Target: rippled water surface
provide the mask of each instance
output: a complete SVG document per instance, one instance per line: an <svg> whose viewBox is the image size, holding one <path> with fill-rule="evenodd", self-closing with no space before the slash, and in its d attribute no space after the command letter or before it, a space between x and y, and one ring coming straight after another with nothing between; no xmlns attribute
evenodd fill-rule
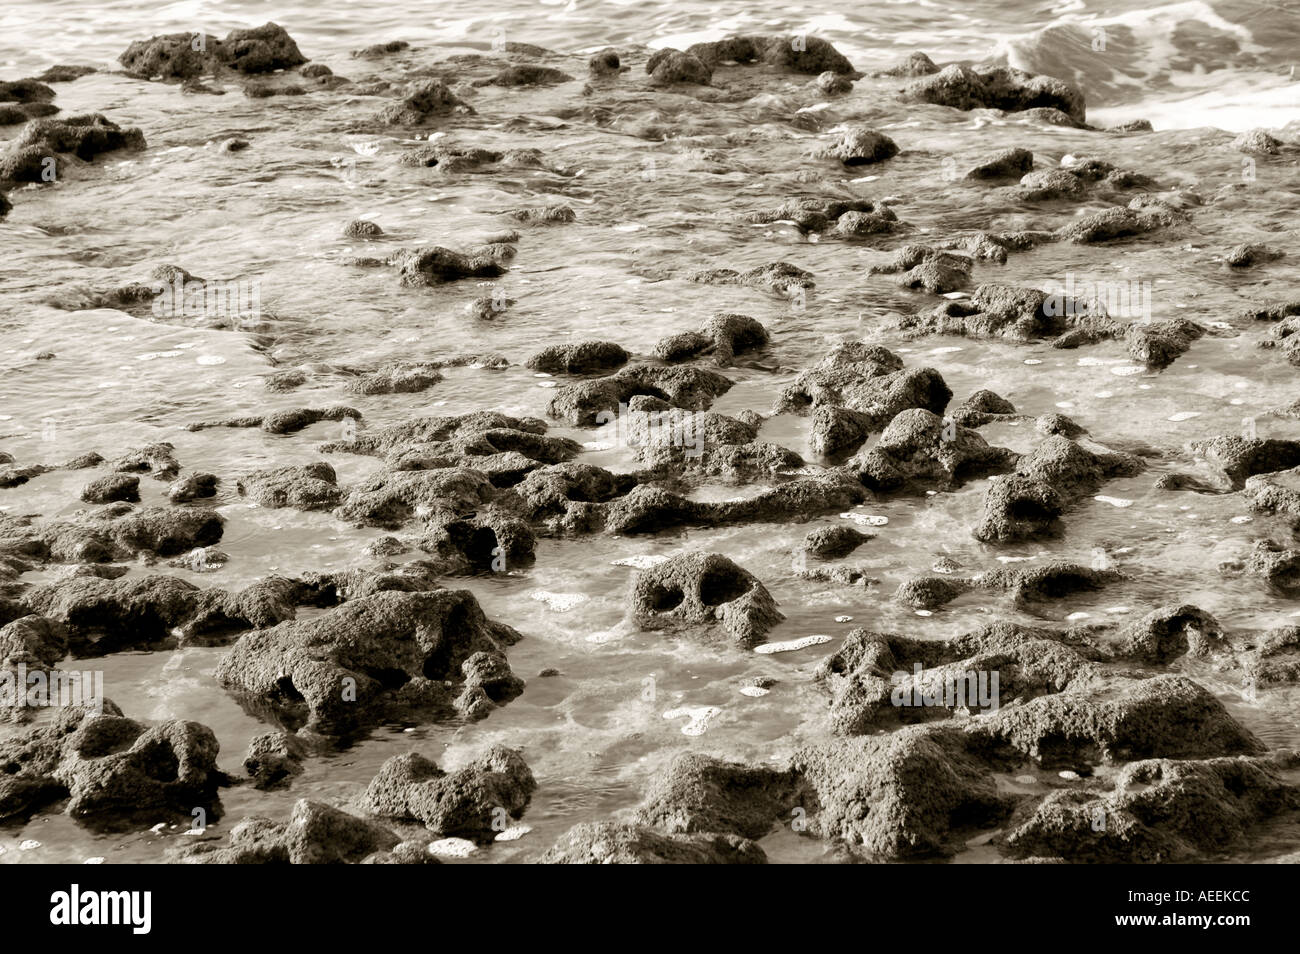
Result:
<svg viewBox="0 0 1300 954"><path fill-rule="evenodd" d="M865 80L848 96L828 102L796 75L745 101L708 103L683 95L583 112L582 79L550 88L483 88L446 136L473 147L542 149L550 169L447 175L396 163L411 139L350 129L391 100L341 91L275 99L185 95L176 86L102 72L56 87L63 113L96 112L145 132L146 152L108 154L52 186L19 188L0 232L0 447L21 462L63 460L92 449L110 457L166 439L186 469L218 473L228 564L213 572L168 571L231 591L266 576L374 564L362 549L385 531L349 527L329 515L253 508L234 493L234 477L261 467L314 461L341 425L325 422L285 437L250 429L185 430L188 423L340 402L360 408L367 429L422 416L484 409L544 417L553 388L522 365L543 344L602 338L644 356L663 335L696 328L710 312L735 311L760 319L774 335L763 364L727 369L735 384L713 411L769 410L777 392L840 340L870 340L942 373L958 401L984 387L1009 398L1023 414L1066 413L1108 447L1163 451L1145 474L1106 485L1125 508L1087 498L1069 513L1063 538L991 549L971 537L987 481L935 496L894 498L863 508L890 520L854 558L881 581L868 589L807 582L792 575L792 550L807 531L842 519L541 541L530 570L455 582L526 637L508 653L526 692L481 723L382 728L343 753L312 761L288 791L226 790L224 826L254 812L280 818L304 795L346 804L389 756L415 748L451 767L496 741L521 748L541 784L525 819L533 834L479 853L478 861L531 860L569 827L636 804L646 781L684 746L754 762L777 760L820 732L825 700L809 675L853 627L949 637L995 619L1035 620L999 597L967 596L926 618L890 599L898 585L947 555L971 575L1019 558L1091 560L1100 547L1127 576L1124 582L1042 607L1043 619L1135 620L1159 604L1194 602L1237 631L1293 623L1300 606L1222 568L1277 528L1250 520L1240 496L1154 490L1161 473L1195 469L1184 443L1254 425L1261 436L1300 438L1300 424L1267 413L1300 397L1296 367L1258 345L1268 331L1238 318L1246 306L1294 299L1300 279L1295 162L1262 163L1234 200L1200 208L1179 241L1142 240L1115 246L1048 245L976 267L972 282L1151 281L1154 319L1183 316L1217 327L1162 373L1136 368L1118 341L1065 352L1040 343L904 337L895 321L938 300L865 272L898 245L975 229L1052 229L1101 203L1008 204L1001 192L949 181L945 160L964 168L1004 148L1025 146L1046 169L1068 154L1096 156L1208 197L1242 183L1242 155L1227 147L1237 131L1259 126L1300 134L1300 12L1285 3L892 3L523 2L350 4L8 1L0 11L0 67L8 80L65 62L109 66L130 41L157 33L281 23L308 56L355 80L390 67L349 57L350 49L394 38L411 41L406 68L511 39L573 55L563 68L580 77L593 49L678 46L735 32L814 32L834 42L862 71L884 69L918 48L937 61L1001 62L1078 81L1097 125L1148 117L1157 131L1126 138L896 101L898 81ZM770 657L676 641L626 625L625 595L634 570L613 561L698 547L725 553L765 582L787 616L770 641L824 632L832 643ZM192 648L105 658L105 691L133 718L199 720L219 735L223 767L237 775L248 740L266 728L217 687L211 675L224 648ZM506 227L502 209L564 202L578 213L574 224L523 229L516 260L499 283L517 304L494 322L470 318L465 307L492 286L471 280L434 288L401 288L391 270L348 268L342 260L422 244L465 246ZM241 331L86 307L96 290L144 279L161 262L201 276L259 282L263 323ZM1 861L157 861L182 828L96 834L59 814L0 829ZM736 217L804 194L888 198L913 235L881 243L814 242L788 224L737 224ZM456 368L424 393L357 397L327 373L284 395L261 386L271 370L438 359L478 350L507 356L508 369ZM1276 688L1245 700L1238 674L1187 658L1174 665L1217 693L1236 717L1272 746L1300 746L1300 691ZM691 284L679 276L700 267L750 268L782 259L814 272L818 284L802 306L751 288ZM850 169L812 157L844 121L864 121L893 137L905 153L889 165ZM87 473L66 470L0 492L4 513L75 514ZM1227 247L1262 240L1289 252L1288 259L1236 275L1221 263ZM770 418L759 434L812 460L806 416ZM779 833L763 842L773 860L818 860L822 845ZM1026 452L1041 438L1029 423L983 427L988 442ZM722 713L695 739L665 710L716 705ZM329 455L345 487L381 467L376 457ZM1280 830L1245 854L1259 860L1300 842L1300 831ZM387 233L373 244L340 238L343 224L361 217ZM750 699L737 689L756 674L780 679L770 695ZM630 471L625 449L589 452L590 462ZM143 504L166 504L166 484L143 479ZM558 424L550 432L590 443L609 435ZM698 494L721 500L753 491L719 484ZM539 592L581 595L570 608L534 598ZM216 145L237 134L252 148L226 155Z"/></svg>

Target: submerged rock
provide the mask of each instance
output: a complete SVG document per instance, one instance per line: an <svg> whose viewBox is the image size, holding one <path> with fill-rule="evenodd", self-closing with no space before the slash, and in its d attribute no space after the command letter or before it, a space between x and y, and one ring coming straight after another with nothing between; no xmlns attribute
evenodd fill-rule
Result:
<svg viewBox="0 0 1300 954"><path fill-rule="evenodd" d="M261 27L232 30L223 40L201 33L185 33L165 35L131 43L118 59L128 73L141 78L193 78L225 68L248 74L264 73L296 67L307 62L293 40L283 28L269 21Z"/></svg>
<svg viewBox="0 0 1300 954"><path fill-rule="evenodd" d="M573 77L559 69L532 64L513 64L490 77L473 81L473 85L478 87L491 85L507 87L538 85L552 85L572 81Z"/></svg>
<svg viewBox="0 0 1300 954"><path fill-rule="evenodd" d="M1285 685L1294 685L1300 681L1300 626L1284 626L1269 631L1261 637L1245 660L1244 668L1247 685L1257 688Z"/></svg>
<svg viewBox="0 0 1300 954"><path fill-rule="evenodd" d="M697 57L711 68L730 61L742 64L757 62L814 75L827 71L839 74L857 74L851 63L828 42L818 37L804 34L786 36L744 35L729 37L719 41L699 43L688 47L687 53Z"/></svg>
<svg viewBox="0 0 1300 954"><path fill-rule="evenodd" d="M391 261L398 268L400 284L410 287L433 286L470 277L495 277L504 273L506 259L500 251L492 250L470 253L457 252L446 248L434 246L400 251Z"/></svg>
<svg viewBox="0 0 1300 954"><path fill-rule="evenodd" d="M1287 548L1271 540L1262 540L1256 542L1246 563L1247 572L1262 577L1272 591L1279 595L1290 595L1300 589L1300 550Z"/></svg>
<svg viewBox="0 0 1300 954"><path fill-rule="evenodd" d="M168 497L171 503L176 504L188 503L196 500L215 496L218 485L220 481L215 475L207 473L192 473L179 478L168 487Z"/></svg>
<svg viewBox="0 0 1300 954"><path fill-rule="evenodd" d="M869 267L867 274L888 273L902 273L898 281L901 286L909 288L921 288L933 294L945 294L965 286L969 280L974 262L968 257L928 246L911 244L899 249L890 261Z"/></svg>
<svg viewBox="0 0 1300 954"><path fill-rule="evenodd" d="M854 126L848 128L838 141L825 150L824 155L829 158L837 159L848 167L875 163L894 157L899 151L898 146L891 138L866 126Z"/></svg>
<svg viewBox="0 0 1300 954"><path fill-rule="evenodd" d="M588 72L591 77L596 78L615 76L623 70L620 57L617 51L612 49L606 49L595 54L588 60Z"/></svg>
<svg viewBox="0 0 1300 954"><path fill-rule="evenodd" d="M635 812L634 821L671 834L720 833L756 840L762 838L779 823L790 819L793 809L804 801L803 786L795 773L790 770L728 762L691 752L676 756L665 770L655 775L642 804Z"/></svg>
<svg viewBox="0 0 1300 954"><path fill-rule="evenodd" d="M146 146L141 129L120 127L100 114L85 114L58 119L48 118L35 119L25 125L18 136L14 138L6 152L0 155L0 182L51 182L62 177L62 167L55 157L59 154L71 154L82 160L88 161L102 154L119 150L142 150Z"/></svg>
<svg viewBox="0 0 1300 954"><path fill-rule="evenodd" d="M139 502L139 478L133 475L123 474L111 474L91 482L81 491L81 499L89 503L101 504L122 501Z"/></svg>
<svg viewBox="0 0 1300 954"><path fill-rule="evenodd" d="M455 683L462 677L461 667L476 651L497 652L521 638L513 628L487 619L469 591L437 590L430 592L380 592L352 600L318 618L287 622L243 635L217 665L216 680L291 729L303 726L333 736L384 719L447 715L453 708Z"/></svg>
<svg viewBox="0 0 1300 954"><path fill-rule="evenodd" d="M550 416L576 426L589 426L614 420L620 412L635 396L644 395L664 400L675 407L690 410L705 410L716 397L730 389L731 381L721 374L696 367L660 367L649 365L634 365L609 376L565 385L558 389L547 407Z"/></svg>
<svg viewBox="0 0 1300 954"><path fill-rule="evenodd" d="M882 728L953 718L958 709L980 714L981 721L1005 703L1061 692L1077 682L1081 684L1096 676L1098 669L1076 651L1054 640L1050 632L1002 622L950 640L932 641L860 629L852 630L839 650L820 664L816 674L831 695L831 727L840 735L868 735Z"/></svg>
<svg viewBox="0 0 1300 954"><path fill-rule="evenodd" d="M577 344L551 345L527 359L525 366L532 370L553 373L585 374L611 371L627 363L629 355L621 346L612 342L598 341L585 341Z"/></svg>
<svg viewBox="0 0 1300 954"><path fill-rule="evenodd" d="M280 731L260 734L251 739L243 764L255 787L263 790L286 786L291 779L303 771L302 763L307 755L307 745L297 737L288 733Z"/></svg>
<svg viewBox="0 0 1300 954"><path fill-rule="evenodd" d="M805 289L813 287L815 283L812 273L786 262L773 262L766 265L754 267L742 273L730 268L714 268L692 273L686 278L691 282L714 285L745 285L768 290L775 294L782 295L794 294L796 289Z"/></svg>
<svg viewBox="0 0 1300 954"><path fill-rule="evenodd" d="M449 773L416 752L387 759L370 783L361 801L366 811L382 817L423 822L430 832L446 837L463 837L482 843L488 843L513 820L522 816L537 786L534 776L518 751L496 745L461 769Z"/></svg>
<svg viewBox="0 0 1300 954"><path fill-rule="evenodd" d="M1021 111L1045 107L1059 109L1077 124L1083 124L1086 117L1085 101L1082 91L1072 84L1049 76L1035 75L1014 68L995 68L981 73L956 64L950 64L936 73L924 77L909 85L902 94L906 101L930 103L965 110L977 108L993 108L1008 111Z"/></svg>
<svg viewBox="0 0 1300 954"><path fill-rule="evenodd" d="M767 858L762 849L752 841L734 835L704 834L667 835L648 827L610 822L581 823L570 830L539 860L544 864L766 864Z"/></svg>
<svg viewBox="0 0 1300 954"><path fill-rule="evenodd" d="M1275 261L1285 256L1285 252L1267 245L1256 243L1245 243L1233 247L1227 254L1225 258L1226 264L1235 268L1244 268Z"/></svg>
<svg viewBox="0 0 1300 954"><path fill-rule="evenodd" d="M317 801L301 799L295 803L287 822L278 823L257 815L243 820L231 830L227 846L207 842L185 847L177 851L177 860L186 863L226 864L325 864L358 863L377 853L387 852L398 847L400 839L389 829Z"/></svg>
<svg viewBox="0 0 1300 954"><path fill-rule="evenodd" d="M1121 658L1153 665L1165 665L1185 655L1203 656L1226 645L1226 632L1214 616L1191 604L1159 607L1120 632L1113 652Z"/></svg>
<svg viewBox="0 0 1300 954"><path fill-rule="evenodd" d="M1187 761L1160 758L1135 762L1122 768L1112 792L1103 794L1071 790L1054 792L1014 822L1004 841L1012 857L1063 857L1075 863L1144 863L1201 860L1243 842L1250 830L1271 818L1300 809L1300 789L1283 780L1280 770L1289 767L1285 760L1237 757Z"/></svg>
<svg viewBox="0 0 1300 954"><path fill-rule="evenodd" d="M977 432L922 408L912 408L898 413L884 430L875 445L851 460L848 464L868 488L877 491L897 491L909 483L932 484L944 489L955 488L972 479L1008 470L1015 465L1020 456L1005 448L990 446Z"/></svg>
<svg viewBox="0 0 1300 954"><path fill-rule="evenodd" d="M1164 675L1129 682L1101 697L1085 687L1038 698L979 719L968 730L972 739L990 758L1033 759L1045 768L1067 767L1086 762L1114 763L1154 757L1195 759L1263 753L1264 745L1251 733L1235 721L1213 694L1182 676Z"/></svg>
<svg viewBox="0 0 1300 954"><path fill-rule="evenodd" d="M1270 474L1300 467L1300 441L1284 439L1270 439L1234 436L1217 436L1188 443L1188 449L1222 474L1235 491L1246 487L1248 478Z"/></svg>
<svg viewBox="0 0 1300 954"><path fill-rule="evenodd" d="M351 488L334 512L341 519L356 525L397 529L410 520L418 518L442 518L476 510L495 496L495 488L484 473L461 466L448 466L424 470L381 471Z"/></svg>
<svg viewBox="0 0 1300 954"><path fill-rule="evenodd" d="M982 389L973 393L949 414L950 419L961 426L975 428L993 421L1016 415L1015 405L991 390Z"/></svg>
<svg viewBox="0 0 1300 954"><path fill-rule="evenodd" d="M1134 455L1090 450L1075 441L1056 435L1046 439L1031 453L1020 458L1013 473L993 480L985 495L983 518L973 531L976 538L987 543L1016 541L1061 531L1060 518L1068 506L1079 497L1095 492L1107 481L1115 477L1135 475L1145 469L1142 460Z"/></svg>
<svg viewBox="0 0 1300 954"><path fill-rule="evenodd" d="M1277 516L1294 528L1300 528L1300 465L1288 470L1266 473L1248 478L1244 485L1244 496L1251 511L1262 514Z"/></svg>
<svg viewBox="0 0 1300 954"><path fill-rule="evenodd" d="M723 313L715 315L707 321L700 331L677 334L661 339L655 346L655 356L669 362L679 362L703 355L712 355L719 366L728 366L733 363L736 354L763 347L769 340L768 331L759 321L744 315Z"/></svg>
<svg viewBox="0 0 1300 954"><path fill-rule="evenodd" d="M1010 813L1013 799L1000 793L989 770L966 752L962 734L926 726L907 727L887 735L846 738L811 746L797 753L792 767L807 781L820 807L808 819L809 832L857 846L875 858L900 860L956 853L973 831L995 825Z"/></svg>
<svg viewBox="0 0 1300 954"><path fill-rule="evenodd" d="M965 179L983 180L1005 178L1019 178L1034 168L1034 153L1022 148L1011 148L973 167L965 175Z"/></svg>
<svg viewBox="0 0 1300 954"><path fill-rule="evenodd" d="M0 777L0 818L27 814L53 802L66 799L65 813L76 818L137 817L142 813L173 812L188 817L193 807L202 806L214 815L218 809L217 790L229 780L215 765L219 747L213 731L197 723L172 720L150 725L126 718L108 701L101 715L83 708L62 708L53 722L0 741L0 757L7 767Z"/></svg>
<svg viewBox="0 0 1300 954"><path fill-rule="evenodd" d="M696 85L708 85L712 77L712 68L693 54L666 47L656 52L647 60L646 71L653 85L691 84Z"/></svg>
<svg viewBox="0 0 1300 954"><path fill-rule="evenodd" d="M823 559L835 559L847 556L864 543L872 539L875 535L862 532L852 527L840 525L818 529L809 533L803 541L802 550L810 555Z"/></svg>
<svg viewBox="0 0 1300 954"><path fill-rule="evenodd" d="M203 590L177 577L158 575L118 579L78 575L34 588L22 595L25 606L60 625L67 634L69 651L75 656L93 656L133 649L146 649L175 644L178 638L190 640L200 636L210 640L260 626L269 626L294 617L300 594L295 583L274 576L233 594L221 590Z"/></svg>
<svg viewBox="0 0 1300 954"><path fill-rule="evenodd" d="M1059 229L1056 234L1059 239L1077 244L1085 244L1110 241L1121 238L1135 237L1165 228L1186 219L1186 214L1160 201L1122 208L1111 208L1086 216Z"/></svg>
<svg viewBox="0 0 1300 954"><path fill-rule="evenodd" d="M239 478L236 482L237 492L263 507L274 508L291 508L305 511L333 509L343 497L343 490L338 486L334 467L323 461L306 465L293 465L257 471Z"/></svg>
<svg viewBox="0 0 1300 954"><path fill-rule="evenodd" d="M697 631L706 636L721 634L731 641L746 647L761 642L766 632L785 618L763 584L755 577L721 554L694 551L679 555L638 574L629 597L630 611L638 623L647 628L692 634Z"/></svg>
<svg viewBox="0 0 1300 954"><path fill-rule="evenodd" d="M457 112L474 112L445 85L436 79L416 84L402 100L384 107L376 117L376 121L383 125L420 126L440 117L447 116Z"/></svg>

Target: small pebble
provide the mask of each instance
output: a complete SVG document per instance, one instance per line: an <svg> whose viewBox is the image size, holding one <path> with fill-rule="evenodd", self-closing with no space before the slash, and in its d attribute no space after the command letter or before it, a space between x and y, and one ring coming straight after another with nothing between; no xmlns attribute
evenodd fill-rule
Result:
<svg viewBox="0 0 1300 954"><path fill-rule="evenodd" d="M681 729L682 734L690 736L699 736L704 734L709 724L723 710L713 706L706 706L702 707L680 707L669 710L663 713L663 719L673 719L685 717L689 720Z"/></svg>
<svg viewBox="0 0 1300 954"><path fill-rule="evenodd" d="M531 827L527 825L516 825L499 832L495 837L495 841L505 842L518 840L532 831Z"/></svg>
<svg viewBox="0 0 1300 954"><path fill-rule="evenodd" d="M849 512L845 512L838 515L842 518L851 520L860 525L879 526L886 526L889 522L889 518L885 516L864 514Z"/></svg>
<svg viewBox="0 0 1300 954"><path fill-rule="evenodd" d="M847 615L841 615L835 617L835 622L840 623L847 623L852 621L854 617Z"/></svg>
<svg viewBox="0 0 1300 954"><path fill-rule="evenodd" d="M754 651L760 654L773 654L796 651L812 646L830 642L832 637L828 635L814 634L794 640L774 643L767 643L756 647Z"/></svg>
<svg viewBox="0 0 1300 954"><path fill-rule="evenodd" d="M462 838L451 837L434 841L429 844L427 850L429 854L441 857L451 857L464 858L477 851L477 847L473 842Z"/></svg>
<svg viewBox="0 0 1300 954"><path fill-rule="evenodd" d="M1060 778L1072 781L1081 779L1081 777L1077 772L1070 770L1063 770L1058 773Z"/></svg>
<svg viewBox="0 0 1300 954"><path fill-rule="evenodd" d="M565 612L584 602L588 599L585 595L574 593L556 593L539 590L535 590L528 594L531 599L544 603L550 609L557 612Z"/></svg>

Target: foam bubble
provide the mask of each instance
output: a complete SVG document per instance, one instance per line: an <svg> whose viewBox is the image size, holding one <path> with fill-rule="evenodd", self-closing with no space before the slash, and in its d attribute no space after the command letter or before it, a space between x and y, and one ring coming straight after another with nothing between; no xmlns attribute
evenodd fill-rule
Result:
<svg viewBox="0 0 1300 954"><path fill-rule="evenodd" d="M621 566L626 566L641 570L647 569L667 561L669 557L662 555L641 554L612 560L610 565Z"/></svg>

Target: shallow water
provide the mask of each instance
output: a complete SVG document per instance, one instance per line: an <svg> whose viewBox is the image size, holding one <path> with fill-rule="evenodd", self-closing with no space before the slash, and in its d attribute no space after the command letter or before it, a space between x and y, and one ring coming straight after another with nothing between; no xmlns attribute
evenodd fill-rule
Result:
<svg viewBox="0 0 1300 954"><path fill-rule="evenodd" d="M1241 498L1152 489L1161 472L1194 469L1183 443L1255 425L1260 436L1300 438L1300 424L1266 413L1300 396L1293 366L1257 346L1268 330L1236 318L1246 305L1292 299L1300 272L1295 223L1300 176L1294 163L1261 163L1246 185L1232 132L1259 125L1297 129L1299 18L1270 3L1109 4L901 3L789 6L663 2L489 3L460 7L226 3L18 3L0 10L0 62L11 79L60 61L107 65L130 41L156 33L280 22L309 57L355 79L390 67L348 58L347 50L393 38L410 40L412 66L509 38L576 55L564 68L582 76L583 52L611 45L678 46L735 32L817 32L870 72L922 48L936 61L1000 62L1076 78L1088 93L1090 122L1151 118L1156 133L1126 138L893 101L897 81L868 81L826 105L795 75L745 102L712 104L673 94L594 121L579 112L581 81L547 89L482 89L448 138L483 148L541 147L554 169L448 176L396 164L409 139L347 130L389 101L341 91L280 99L184 95L175 86L101 73L56 86L63 113L96 112L145 131L147 152L110 154L52 186L18 189L0 232L0 447L24 464L171 441L185 469L218 473L228 564L214 572L168 571L231 591L268 575L375 564L362 548L384 531L348 527L328 515L251 507L234 493L234 477L260 467L312 461L341 425L323 422L288 437L241 429L184 430L190 422L341 402L361 409L365 427L486 408L543 418L552 391L522 363L545 343L600 338L645 355L664 334L693 329L712 311L737 311L761 320L773 334L774 370L738 366L714 411L768 410L776 393L838 340L871 340L942 373L958 401L981 387L997 391L1025 414L1066 413L1109 447L1155 446L1167 455L1139 477L1109 482L1101 494L1133 501L1125 508L1086 498L1069 514L1064 538L992 549L971 537L987 481L935 496L895 498L858 508L890 519L854 557L881 582L863 590L795 579L791 550L807 531L842 519L539 542L536 567L500 577L453 580L527 637L508 653L527 690L481 723L382 728L345 753L312 761L286 792L227 789L215 834L252 812L280 818L300 796L347 804L389 756L415 748L453 768L497 740L521 749L541 784L524 819L532 834L479 852L471 861L530 861L575 822L599 820L636 803L646 781L684 746L754 762L779 759L817 732L825 701L809 675L854 627L945 637L1000 618L1034 622L1005 599L974 593L924 618L890 599L897 586L946 554L972 575L1010 558L1090 560L1100 547L1128 579L1040 608L1044 619L1134 620L1164 602L1195 602L1236 632L1293 623L1300 607L1218 567L1278 530L1246 514ZM806 194L886 198L919 242L965 229L1054 228L1102 203L1008 205L994 190L947 180L945 159L962 168L1009 146L1026 146L1046 169L1068 154L1096 156L1206 195L1240 185L1236 200L1196 210L1186 238L1099 246L1048 245L976 267L972 282L1151 281L1153 316L1224 323L1160 374L1135 367L1118 342L1062 352L1042 344L902 336L893 320L938 301L864 272L904 239L868 245L809 240L791 226L737 224L732 217ZM675 641L625 625L624 595L635 571L614 560L699 547L725 553L765 582L787 616L770 642L825 632L831 643L771 656ZM192 648L103 659L106 691L130 717L196 719L218 733L224 768L237 775L248 739L264 729L211 680L223 649ZM464 307L492 283L401 289L391 270L346 268L343 258L421 244L465 245L508 226L501 209L556 202L573 206L575 224L521 230L517 259L499 284L517 304L491 323L468 318ZM141 279L164 261L205 277L259 282L264 325L254 334L84 307L90 291ZM96 835L60 814L0 829L0 862L155 861L184 828ZM328 374L287 395L265 391L260 380L274 368L430 360L478 350L505 354L507 370L457 368L425 393L358 397ZM1248 703L1235 676L1187 658L1174 665L1216 692L1236 717L1272 746L1300 747L1300 690L1267 690ZM674 276L705 266L743 269L781 259L813 271L817 284L803 307L751 288L695 285ZM810 157L844 121L864 121L893 137L905 153L892 163L853 170ZM87 473L69 470L0 493L4 513L74 514ZM1289 259L1236 276L1221 264L1224 250L1246 240L1286 247ZM805 417L771 418L759 434L811 459ZM818 860L821 844L778 832L762 842L773 861ZM1040 439L1029 423L983 427L988 442L1026 452ZM380 468L378 458L329 455L344 487ZM1284 826L1245 855L1258 861L1297 847L1300 832ZM710 705L722 710L696 738L665 711ZM339 238L343 224L357 217L381 223L387 235L371 244ZM780 679L770 695L752 699L737 691L755 674ZM625 449L587 453L592 464L631 470ZM700 500L742 496L753 488L718 485L699 490ZM603 432L555 424L548 433L597 442ZM165 503L166 484L141 480L143 504ZM215 145L238 133L254 146L230 156ZM581 595L568 609L535 594ZM995 860L977 845L957 861ZM1107 51L1090 48L1098 27L1107 30Z"/></svg>

